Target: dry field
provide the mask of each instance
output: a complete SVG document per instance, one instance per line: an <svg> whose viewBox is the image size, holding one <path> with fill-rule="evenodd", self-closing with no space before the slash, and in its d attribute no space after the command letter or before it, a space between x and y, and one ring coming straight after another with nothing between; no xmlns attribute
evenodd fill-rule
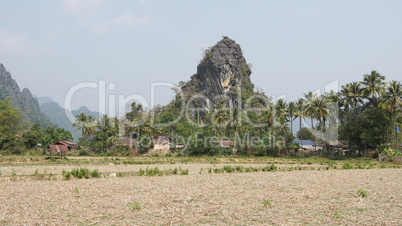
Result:
<svg viewBox="0 0 402 226"><path fill-rule="evenodd" d="M153 177L139 176L62 180L29 180L0 182L0 224L8 225L25 224L65 225L69 224L134 225L165 224L258 224L364 224L377 225L381 224L402 225L402 201L401 197L402 185L402 170L398 168L337 170L302 170L267 172L231 173L209 173L204 170L202 174L198 172L201 167L206 168L214 165L205 163L181 164L172 165L166 164L149 165L160 169L178 167L191 170L189 175L167 175ZM62 169L71 169L66 165L26 165L8 166L2 165L3 177L7 176L13 166L15 172L32 174L35 170L42 171L46 168L59 174ZM88 165L88 169L98 168L100 172L133 171L140 168L145 169L147 165L106 165L92 166ZM367 198L358 197L357 193L360 188L367 192ZM288 165L277 165L280 170ZM270 200L264 204L264 200Z"/></svg>

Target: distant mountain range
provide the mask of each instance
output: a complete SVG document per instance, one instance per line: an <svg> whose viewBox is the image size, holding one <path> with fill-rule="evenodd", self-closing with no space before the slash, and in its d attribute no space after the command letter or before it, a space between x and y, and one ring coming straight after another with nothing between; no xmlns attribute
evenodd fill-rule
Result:
<svg viewBox="0 0 402 226"><path fill-rule="evenodd" d="M76 139L81 136L80 132L75 130L77 129L73 127L72 128L72 124L67 117L65 111L65 109L61 107L58 103L54 102L51 98L47 97L37 97L38 101L42 103L40 106L40 110L49 116L50 120L54 123L58 124L60 127L65 128L65 129L70 131L75 139ZM73 110L72 113L75 116L84 113L88 115L91 115L97 118L99 117L99 113L97 112L90 111L87 107L83 106L77 110Z"/></svg>
<svg viewBox="0 0 402 226"><path fill-rule="evenodd" d="M78 139L81 135L80 132L75 130L72 126L72 123L68 119L63 108L49 97L39 97L32 95L30 91L26 88L21 91L16 81L11 76L11 75L1 63L0 65L0 101L2 101L8 97L11 97L12 103L13 106L19 108L24 113L23 120L30 122L31 125L38 123L44 128L51 126L64 128L72 133L74 139ZM88 114L98 118L100 113L91 111L86 106L82 106L77 110L73 110L72 113L75 116L81 113Z"/></svg>
<svg viewBox="0 0 402 226"><path fill-rule="evenodd" d="M21 91L17 83L11 76L11 75L1 63L0 66L0 101L2 101L8 97L10 97L12 101L12 106L19 108L24 114L22 119L29 122L32 124L40 123L42 127L47 127L53 125L53 124L47 115L44 114L40 109L38 101L33 97L29 89L25 88Z"/></svg>

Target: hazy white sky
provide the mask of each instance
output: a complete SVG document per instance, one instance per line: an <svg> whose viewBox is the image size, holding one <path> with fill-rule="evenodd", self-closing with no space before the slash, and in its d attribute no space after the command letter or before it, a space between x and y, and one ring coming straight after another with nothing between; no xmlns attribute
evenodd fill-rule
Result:
<svg viewBox="0 0 402 226"><path fill-rule="evenodd" d="M195 71L203 48L211 46L220 40L222 35L227 35L241 45L246 60L253 65L252 82L269 95L286 95L289 100L297 99L306 92L324 88L327 83L338 79L340 85L361 79L363 74L376 70L385 75L388 80L402 80L402 1L370 1L366 0L344 1L339 0L329 1L286 1L282 0L272 1L221 1L211 0L207 1L185 0L180 1L132 0L24 0L12 1L0 0L0 60L22 88L28 87L34 95L49 96L62 105L69 89L78 83L105 80L106 84L114 83L116 88L109 94L122 95L140 94L149 101L152 82L186 82ZM92 111L97 109L98 93L94 88L77 91L73 98L73 109L86 104ZM174 95L168 88L158 89L156 101L166 105Z"/></svg>

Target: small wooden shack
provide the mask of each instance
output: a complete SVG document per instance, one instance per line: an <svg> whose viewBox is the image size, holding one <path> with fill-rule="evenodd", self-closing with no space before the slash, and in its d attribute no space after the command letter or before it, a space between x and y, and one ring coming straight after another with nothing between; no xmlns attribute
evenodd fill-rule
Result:
<svg viewBox="0 0 402 226"><path fill-rule="evenodd" d="M60 153L63 157L63 153L64 154L70 151L74 151L76 148L76 144L69 141L58 141L54 143L50 145L49 144L50 153Z"/></svg>

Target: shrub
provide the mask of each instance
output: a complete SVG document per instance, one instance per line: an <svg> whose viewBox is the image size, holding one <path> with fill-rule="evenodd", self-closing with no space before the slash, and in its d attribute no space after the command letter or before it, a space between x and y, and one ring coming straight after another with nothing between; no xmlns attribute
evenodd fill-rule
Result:
<svg viewBox="0 0 402 226"><path fill-rule="evenodd" d="M91 174L92 177L95 178L99 178L100 176L100 175L97 169L95 169Z"/></svg>
<svg viewBox="0 0 402 226"><path fill-rule="evenodd" d="M143 176L145 173L145 171L141 169L139 171L139 176Z"/></svg>
<svg viewBox="0 0 402 226"><path fill-rule="evenodd" d="M366 198L368 194L366 193L368 192L362 189L359 189L357 192L357 194L359 197Z"/></svg>
<svg viewBox="0 0 402 226"><path fill-rule="evenodd" d="M87 149L81 149L78 154L80 155L78 156L85 156L89 155L89 153Z"/></svg>
<svg viewBox="0 0 402 226"><path fill-rule="evenodd" d="M175 168L174 167L173 174L177 174L178 170L179 169Z"/></svg>

